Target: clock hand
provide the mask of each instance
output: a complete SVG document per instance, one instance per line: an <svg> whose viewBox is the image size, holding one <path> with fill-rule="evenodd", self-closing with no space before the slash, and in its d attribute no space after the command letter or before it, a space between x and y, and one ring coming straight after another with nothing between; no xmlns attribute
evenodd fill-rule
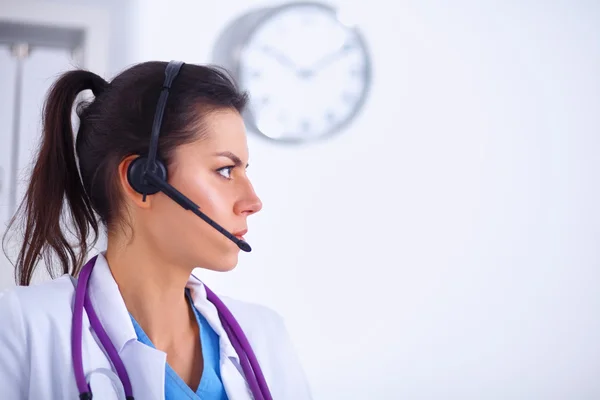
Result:
<svg viewBox="0 0 600 400"><path fill-rule="evenodd" d="M303 79L309 78L314 74L312 69L308 68L301 68L296 65L293 61L283 54L275 49L269 46L263 46L262 49L263 52L271 56L275 59L281 64L288 67L294 71L296 75Z"/></svg>
<svg viewBox="0 0 600 400"><path fill-rule="evenodd" d="M312 66L309 70L314 71L325 67L334 61L342 57L347 53L354 47L351 42L347 42L335 51L328 54L322 58Z"/></svg>
<svg viewBox="0 0 600 400"><path fill-rule="evenodd" d="M269 46L265 46L261 48L263 52L271 56L276 59L279 63L292 69L295 71L297 70L297 67L293 61L292 61L287 57L273 48Z"/></svg>

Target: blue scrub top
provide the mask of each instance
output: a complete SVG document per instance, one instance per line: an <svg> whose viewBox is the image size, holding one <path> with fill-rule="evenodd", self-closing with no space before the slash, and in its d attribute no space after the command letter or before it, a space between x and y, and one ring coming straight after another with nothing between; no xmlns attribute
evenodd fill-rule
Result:
<svg viewBox="0 0 600 400"><path fill-rule="evenodd" d="M204 362L204 366L201 378L200 383L195 393L190 388L176 373L168 364L166 364L165 385L165 400L172 400L186 399L199 400L227 400L227 396L222 383L220 372L220 361L219 338L207 321L198 311L194 306L188 290L186 288L186 294L197 320L200 329L200 337ZM132 321L139 341L151 347L156 348L135 319L131 316Z"/></svg>

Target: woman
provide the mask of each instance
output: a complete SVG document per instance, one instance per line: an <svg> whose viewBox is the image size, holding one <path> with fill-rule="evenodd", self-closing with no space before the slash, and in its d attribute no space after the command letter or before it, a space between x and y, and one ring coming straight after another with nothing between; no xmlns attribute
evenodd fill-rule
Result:
<svg viewBox="0 0 600 400"><path fill-rule="evenodd" d="M224 73L215 68L187 64L148 62L129 68L109 83L91 72L80 70L67 72L52 86L45 105L42 143L22 206L25 239L15 264L19 286L0 296L0 392L5 399L89 399L131 399L310 399L307 382L280 317L268 308L227 299L222 302L191 272L197 267L224 272L235 268L249 218L263 207L246 174L248 155L245 129L241 115L247 99ZM146 190L152 181L149 171L162 162L168 174L165 180L223 228L216 228L177 203L169 190ZM80 122L74 146L71 112L79 93L90 88L96 98L78 109ZM63 276L35 286L29 286L39 259ZM101 228L107 231L107 250L87 258ZM245 334L236 337L236 328L224 316L229 309ZM157 164L147 163L150 156L157 149ZM240 347L247 338L250 346ZM134 176L138 170L148 175Z"/></svg>

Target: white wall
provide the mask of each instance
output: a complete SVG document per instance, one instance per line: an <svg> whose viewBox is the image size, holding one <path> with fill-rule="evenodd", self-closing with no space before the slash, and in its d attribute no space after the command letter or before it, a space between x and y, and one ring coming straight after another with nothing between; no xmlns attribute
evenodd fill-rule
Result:
<svg viewBox="0 0 600 400"><path fill-rule="evenodd" d="M248 238L254 249L231 274L205 274L208 282L218 291L271 306L284 315L312 383L316 399L600 399L600 295L597 288L600 277L599 159L600 97L600 6L594 2L451 2L369 2L341 0L337 3L355 14L374 55L374 86L367 105L356 122L342 135L330 141L299 147L280 147L250 135L251 174L266 207L251 222ZM218 2L177 1L133 0L126 39L131 41L127 52L114 50L113 72L131 61L180 59L190 62L208 62L213 42L226 23L258 1L226 0Z"/></svg>
<svg viewBox="0 0 600 400"><path fill-rule="evenodd" d="M277 146L251 135L252 176L266 208L251 221L249 239L256 250L243 258L237 271L227 275L206 274L209 282L222 291L272 306L285 315L318 399L586 399L600 398L600 295L597 289L600 280L598 160L600 117L600 8L593 2L426 2L369 1L338 1L345 10L354 13L371 46L374 62L374 88L365 110L346 133L328 142L294 148ZM227 0L219 2L175 1L168 7L158 0L138 2L136 59L181 59L191 62L208 62L213 42L224 25L258 1Z"/></svg>

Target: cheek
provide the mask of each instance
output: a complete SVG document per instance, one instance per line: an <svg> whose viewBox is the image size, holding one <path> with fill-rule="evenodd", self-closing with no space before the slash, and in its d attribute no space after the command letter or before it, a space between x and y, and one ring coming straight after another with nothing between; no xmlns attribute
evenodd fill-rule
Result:
<svg viewBox="0 0 600 400"><path fill-rule="evenodd" d="M220 213L224 212L228 209L232 209L232 205L228 195L227 182L216 175L209 173L199 173L183 175L173 183L179 191L199 206L201 210L207 213Z"/></svg>

